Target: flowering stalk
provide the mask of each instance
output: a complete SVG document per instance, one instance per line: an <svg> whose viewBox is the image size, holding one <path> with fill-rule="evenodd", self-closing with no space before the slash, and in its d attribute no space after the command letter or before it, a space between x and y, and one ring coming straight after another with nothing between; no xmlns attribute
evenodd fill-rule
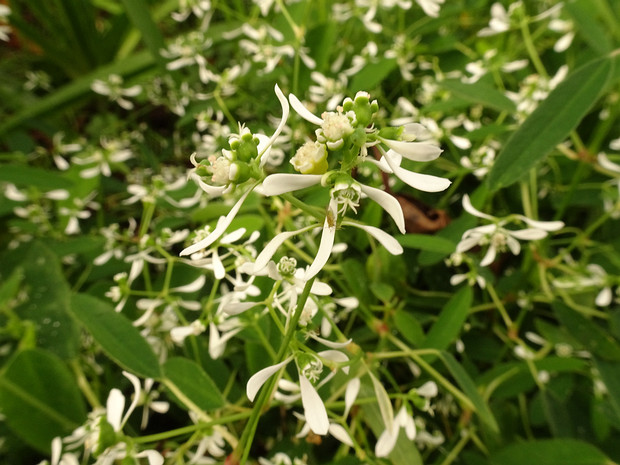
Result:
<svg viewBox="0 0 620 465"><path fill-rule="evenodd" d="M266 387L262 389L258 399L255 404L251 415L247 423L237 446L232 455L232 464L245 465L250 452L250 447L252 443L260 417L278 381L279 376L272 376L269 380ZM276 357L276 363L282 362L285 358L292 339L296 331L298 323L302 314L315 278L312 278L306 282L297 304L295 311L289 320L289 324Z"/></svg>

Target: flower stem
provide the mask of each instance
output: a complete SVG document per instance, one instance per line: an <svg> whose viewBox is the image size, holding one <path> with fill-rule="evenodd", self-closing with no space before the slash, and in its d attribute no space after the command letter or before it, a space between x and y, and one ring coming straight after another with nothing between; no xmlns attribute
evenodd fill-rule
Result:
<svg viewBox="0 0 620 465"><path fill-rule="evenodd" d="M263 387L253 408L251 415L234 452L232 463L243 465L246 463L250 452L250 447L254 438L260 417L269 400L280 376L274 375L267 381L267 386ZM302 314L312 286L314 278L306 282L306 283L298 301L295 311L288 323L288 326L276 358L275 362L280 363L285 359L291 342L296 331L299 320Z"/></svg>

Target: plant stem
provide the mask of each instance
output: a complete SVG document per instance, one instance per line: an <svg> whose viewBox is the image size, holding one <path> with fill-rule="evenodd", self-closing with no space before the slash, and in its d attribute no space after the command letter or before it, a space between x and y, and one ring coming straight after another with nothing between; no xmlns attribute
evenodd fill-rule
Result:
<svg viewBox="0 0 620 465"><path fill-rule="evenodd" d="M232 463L243 465L246 463L250 452L250 448L254 438L260 417L268 402L279 378L279 375L273 375L262 389L257 400L237 446L233 454L233 459ZM310 292L314 278L307 281L298 301L297 306L294 313L288 322L288 326L276 358L275 363L280 363L285 360L292 339L296 332L298 323L301 316Z"/></svg>

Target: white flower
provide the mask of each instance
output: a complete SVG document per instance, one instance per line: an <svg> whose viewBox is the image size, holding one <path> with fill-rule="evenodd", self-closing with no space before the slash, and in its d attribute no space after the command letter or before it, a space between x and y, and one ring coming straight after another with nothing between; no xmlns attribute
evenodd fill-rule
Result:
<svg viewBox="0 0 620 465"><path fill-rule="evenodd" d="M515 255L519 254L521 249L519 240L539 240L545 238L550 231L556 231L564 227L564 223L560 221L539 221L530 219L522 215L511 215L503 220L481 212L474 208L467 194L465 194L462 201L465 211L474 216L491 221L492 224L480 226L469 230L464 233L456 249L456 253L463 253L478 245L489 246L485 255L479 265L488 266L494 261L497 253L509 250ZM522 221L532 227L519 230L511 230L504 228L505 224L516 219Z"/></svg>
<svg viewBox="0 0 620 465"><path fill-rule="evenodd" d="M133 109L133 103L124 97L134 97L138 95L142 92L141 86L137 85L126 88L123 87L123 78L119 75L115 74L111 74L104 80L95 80L91 85L92 90L97 93L108 97L110 101L115 102L125 110L129 110Z"/></svg>

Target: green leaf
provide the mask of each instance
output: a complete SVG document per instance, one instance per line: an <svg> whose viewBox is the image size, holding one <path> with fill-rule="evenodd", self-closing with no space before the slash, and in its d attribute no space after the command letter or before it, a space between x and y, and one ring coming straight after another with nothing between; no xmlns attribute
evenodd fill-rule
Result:
<svg viewBox="0 0 620 465"><path fill-rule="evenodd" d="M443 350L439 356L448 370L463 392L469 399L473 405L477 414L482 422L489 428L491 432L495 433L499 432L499 427L490 409L478 390L476 385L472 379L465 370L451 354Z"/></svg>
<svg viewBox="0 0 620 465"><path fill-rule="evenodd" d="M23 275L21 286L26 299L16 307L15 314L23 321L33 322L36 336L35 342L38 347L47 349L63 359L70 359L76 355L79 347L79 333L78 328L69 312L70 288L64 277L60 261L48 246L41 242L36 241L18 248L7 255L0 266L0 281L7 280L13 269L20 268Z"/></svg>
<svg viewBox="0 0 620 465"><path fill-rule="evenodd" d="M442 310L437 320L430 329L421 347L424 348L434 348L440 350L446 349L452 343L456 340L468 316L468 312L472 304L473 296L472 288L468 286L464 286L455 294L450 299Z"/></svg>
<svg viewBox="0 0 620 465"><path fill-rule="evenodd" d="M507 186L517 181L558 144L562 142L579 123L596 101L611 74L612 61L606 57L589 63L579 68L564 81L558 85L539 106L511 136L498 156L488 175L488 185L491 192Z"/></svg>
<svg viewBox="0 0 620 465"><path fill-rule="evenodd" d="M613 48L612 42L607 35L608 29L595 17L596 8L592 8L592 4L591 0L578 0L571 2L566 2L564 5L565 11L571 16L574 23L578 30L589 45L600 54L609 53Z"/></svg>
<svg viewBox="0 0 620 465"><path fill-rule="evenodd" d="M191 360L179 357L174 357L169 359L164 363L163 368L164 375L184 396L201 409L206 411L219 408L224 406L225 402L219 390L214 382L200 366ZM179 398L177 393L173 392L174 397L184 406L183 399Z"/></svg>
<svg viewBox="0 0 620 465"><path fill-rule="evenodd" d="M420 322L411 314L402 309L398 309L394 315L394 326L407 341L415 346L419 346L424 339L424 333Z"/></svg>
<svg viewBox="0 0 620 465"><path fill-rule="evenodd" d="M395 69L397 65L396 59L392 58L387 59L385 58L377 62L368 64L355 75L351 83L350 88L351 92L366 91L371 91L387 77L391 71Z"/></svg>
<svg viewBox="0 0 620 465"><path fill-rule="evenodd" d="M11 429L26 442L40 451L49 454L51 441L55 437L69 434L86 420L86 412L83 400L73 376L60 359L48 352L38 349L32 349L21 352L6 365L0 380L0 409L6 418L6 422Z"/></svg>
<svg viewBox="0 0 620 465"><path fill-rule="evenodd" d="M138 330L128 319L121 314L116 312L111 305L87 294L75 294L71 300L71 311L75 317L93 337L108 356L122 367L140 376L147 378L159 378L161 373L157 357L151 347Z"/></svg>
<svg viewBox="0 0 620 465"><path fill-rule="evenodd" d="M451 254L456 249L456 243L445 237L421 234L408 234L395 237L403 247L422 250L432 252L436 252L445 255Z"/></svg>
<svg viewBox="0 0 620 465"><path fill-rule="evenodd" d="M614 465L612 461L602 452L593 445L574 439L550 439L544 440L522 442L510 445L492 454L489 460L491 465L514 465L533 464L556 465Z"/></svg>
<svg viewBox="0 0 620 465"><path fill-rule="evenodd" d="M441 87L450 91L455 96L472 103L479 104L500 111L512 112L516 110L515 103L502 93L493 87L482 81L471 84L462 83L460 80L449 80L445 80L440 83Z"/></svg>
<svg viewBox="0 0 620 465"><path fill-rule="evenodd" d="M584 345L586 349L604 360L613 361L620 361L620 346L616 340L604 329L578 312L561 302L554 302L552 305L554 312L560 321L574 338Z"/></svg>
<svg viewBox="0 0 620 465"><path fill-rule="evenodd" d="M70 189L73 185L73 181L55 172L25 165L11 164L0 166L0 181L6 181L22 187L35 187L45 192L56 189Z"/></svg>
<svg viewBox="0 0 620 465"><path fill-rule="evenodd" d="M607 389L609 396L610 403L618 418L620 418L620 363L611 362L595 359L595 365L605 386Z"/></svg>

